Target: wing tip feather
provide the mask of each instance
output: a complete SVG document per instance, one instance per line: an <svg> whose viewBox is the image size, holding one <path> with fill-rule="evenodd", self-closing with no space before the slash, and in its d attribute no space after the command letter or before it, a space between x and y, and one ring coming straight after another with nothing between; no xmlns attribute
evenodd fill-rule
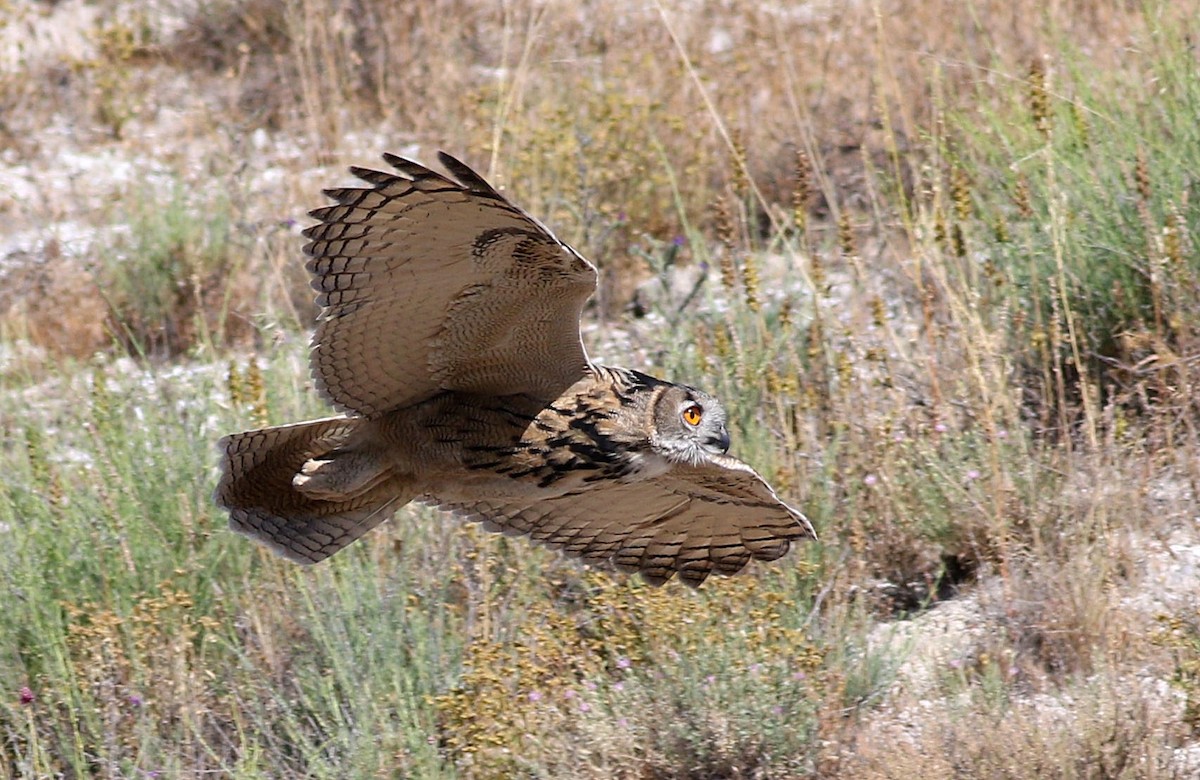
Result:
<svg viewBox="0 0 1200 780"><path fill-rule="evenodd" d="M471 167L444 151L438 151L437 156L439 161L460 185L471 191L504 200L503 196L487 181Z"/></svg>

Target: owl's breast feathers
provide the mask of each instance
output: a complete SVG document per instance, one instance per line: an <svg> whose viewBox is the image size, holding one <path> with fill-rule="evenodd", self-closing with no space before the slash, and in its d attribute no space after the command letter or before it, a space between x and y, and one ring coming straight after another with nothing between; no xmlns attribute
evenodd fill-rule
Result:
<svg viewBox="0 0 1200 780"><path fill-rule="evenodd" d="M488 471L560 496L586 488L592 483L606 481L632 481L651 478L667 471L671 464L651 450L645 419L655 393L669 384L636 371L593 365L586 376L532 416L523 417L518 403L506 413L510 422L527 421L521 431L505 443L485 443L464 447L463 465L472 472Z"/></svg>

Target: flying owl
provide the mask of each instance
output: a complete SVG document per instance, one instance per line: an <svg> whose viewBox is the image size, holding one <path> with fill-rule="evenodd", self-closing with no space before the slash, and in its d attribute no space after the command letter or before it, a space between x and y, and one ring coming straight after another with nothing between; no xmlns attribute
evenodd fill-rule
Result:
<svg viewBox="0 0 1200 780"><path fill-rule="evenodd" d="M221 439L222 473L214 500L230 512L231 526L297 563L317 563L359 538L412 500L432 505L481 523L488 530L527 536L591 562L608 561L657 585L677 574L696 587L711 573L734 575L753 558L769 562L786 554L792 541L816 536L804 514L780 501L770 486L748 465L726 454L731 443L721 402L701 390L590 361L580 338L581 308L597 288L597 269L461 162L443 153L438 157L452 179L402 157L383 155L398 173L351 168L369 187L326 190L335 204L310 212L320 222L306 229L308 264L321 313L312 339L311 366L317 389L342 415L235 434Z"/></svg>

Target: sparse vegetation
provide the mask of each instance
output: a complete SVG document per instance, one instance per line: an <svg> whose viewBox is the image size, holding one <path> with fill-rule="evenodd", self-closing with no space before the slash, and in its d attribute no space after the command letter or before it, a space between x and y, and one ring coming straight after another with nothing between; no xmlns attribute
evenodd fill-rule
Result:
<svg viewBox="0 0 1200 780"><path fill-rule="evenodd" d="M126 195L127 213L119 217L128 227L128 238L119 237L102 257L103 266L96 270L96 282L111 310L112 330L131 352L144 351L154 354L176 354L200 342L226 343L236 340L236 334L226 334L230 304L237 302L243 276L239 264L246 247L236 245L229 202L218 195L209 202L193 203L178 184L165 193L135 192Z"/></svg>
<svg viewBox="0 0 1200 780"><path fill-rule="evenodd" d="M0 778L160 777L1189 778L1200 772L1200 663L1196 334L1200 233L1196 4L852 3L823 8L731 2L596 5L585 14L569 4L254 0L178 3L170 16L105 0L102 13L67 15L60 4L1 3L4 55L0 91L0 301ZM308 378L304 332L313 312L296 233L319 191L385 149L431 161L440 146L471 162L600 264L605 284L584 322L592 354L709 388L730 406L737 451L810 515L822 539L739 578L658 589L414 508L319 568L297 568L230 534L211 501L217 438L225 432L323 414ZM48 23L66 43L36 33Z"/></svg>

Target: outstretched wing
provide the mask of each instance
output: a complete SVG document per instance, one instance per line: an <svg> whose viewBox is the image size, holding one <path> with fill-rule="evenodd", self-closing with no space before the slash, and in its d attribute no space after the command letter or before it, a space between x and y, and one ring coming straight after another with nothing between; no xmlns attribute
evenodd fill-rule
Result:
<svg viewBox="0 0 1200 780"><path fill-rule="evenodd" d="M579 333L580 310L596 286L596 269L535 219L507 201L474 171L447 154L438 155L454 181L405 158L383 155L398 174L353 167L350 171L372 187L325 190L336 204L310 212L320 223L306 229L308 265L322 310L313 340L311 362L318 389L338 410L372 416L417 403L445 390L500 396L521 393L552 399L582 376L588 361Z"/></svg>
<svg viewBox="0 0 1200 780"><path fill-rule="evenodd" d="M567 554L595 561L611 560L620 569L640 572L645 580L657 586L677 573L689 585L698 586L712 573L731 575L741 570L752 558L769 562L786 554L792 541L817 538L811 524L802 513L779 500L770 486L749 466L730 456L713 456L712 462L696 466L676 466L663 475L637 482L597 481L585 490L527 502L483 501L464 503L438 503L441 507L482 523L486 529L513 535L528 535L534 540L563 549Z"/></svg>

